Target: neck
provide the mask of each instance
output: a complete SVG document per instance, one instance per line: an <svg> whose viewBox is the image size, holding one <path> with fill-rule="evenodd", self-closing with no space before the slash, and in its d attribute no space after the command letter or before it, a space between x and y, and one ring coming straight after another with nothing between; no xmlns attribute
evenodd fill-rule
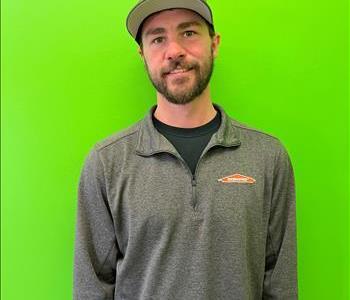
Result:
<svg viewBox="0 0 350 300"><path fill-rule="evenodd" d="M175 104L171 103L167 100L159 93L157 95L157 107L154 113L155 118L164 123L171 126L185 128L192 128L201 126L211 121L216 115L216 111L210 99L209 87L202 92L202 94L189 103L183 105Z"/></svg>

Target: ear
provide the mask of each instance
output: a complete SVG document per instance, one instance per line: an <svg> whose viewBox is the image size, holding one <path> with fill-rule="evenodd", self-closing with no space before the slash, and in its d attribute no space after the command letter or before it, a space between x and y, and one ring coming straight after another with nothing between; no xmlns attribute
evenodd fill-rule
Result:
<svg viewBox="0 0 350 300"><path fill-rule="evenodd" d="M214 58L216 58L218 54L218 49L221 41L221 37L220 34L216 33L214 37L212 39L211 48L212 46L213 54Z"/></svg>
<svg viewBox="0 0 350 300"><path fill-rule="evenodd" d="M138 48L138 52L142 59L144 58L144 56L142 48L139 46Z"/></svg>

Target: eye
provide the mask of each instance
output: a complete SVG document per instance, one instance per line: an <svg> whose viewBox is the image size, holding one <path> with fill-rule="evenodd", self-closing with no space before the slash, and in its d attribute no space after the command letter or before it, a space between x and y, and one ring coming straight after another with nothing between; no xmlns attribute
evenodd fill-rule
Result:
<svg viewBox="0 0 350 300"><path fill-rule="evenodd" d="M185 31L184 34L185 37L189 37L194 35L196 33L194 31L188 30L190 31Z"/></svg>
<svg viewBox="0 0 350 300"><path fill-rule="evenodd" d="M158 37L152 40L153 45L154 44L158 44L160 43L165 39L163 37Z"/></svg>

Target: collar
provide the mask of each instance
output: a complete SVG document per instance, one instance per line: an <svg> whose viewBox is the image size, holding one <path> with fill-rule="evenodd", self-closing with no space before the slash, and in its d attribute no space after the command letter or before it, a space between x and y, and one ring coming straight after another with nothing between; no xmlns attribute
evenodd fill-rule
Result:
<svg viewBox="0 0 350 300"><path fill-rule="evenodd" d="M136 149L136 153L143 156L149 156L156 153L164 152L168 152L172 153L176 155L177 153L175 148L155 127L152 120L152 116L157 106L158 105L153 105L143 120L141 120ZM239 134L237 130L233 125L229 116L225 112L223 108L217 104L213 103L214 107L221 112L221 124L216 133L214 133L206 147L208 149L214 146L218 146L229 147L236 146L240 145Z"/></svg>

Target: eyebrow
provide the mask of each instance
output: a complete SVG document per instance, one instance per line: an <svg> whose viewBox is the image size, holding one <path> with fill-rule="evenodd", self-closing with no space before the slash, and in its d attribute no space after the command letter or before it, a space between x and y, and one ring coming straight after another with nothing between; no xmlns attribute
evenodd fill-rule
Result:
<svg viewBox="0 0 350 300"><path fill-rule="evenodd" d="M184 22L179 24L177 27L178 30L183 30L189 27L196 26L201 26L201 23L197 21L190 21L188 22ZM149 36L150 35L154 35L164 33L166 32L165 28L161 27L156 27L158 28L151 28L145 33L145 37Z"/></svg>

